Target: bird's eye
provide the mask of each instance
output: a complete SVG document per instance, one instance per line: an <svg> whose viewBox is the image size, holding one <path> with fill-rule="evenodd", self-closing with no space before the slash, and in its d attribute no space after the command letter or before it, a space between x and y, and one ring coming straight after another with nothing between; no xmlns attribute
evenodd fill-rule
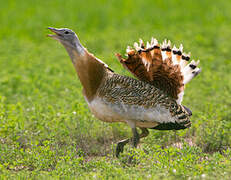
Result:
<svg viewBox="0 0 231 180"><path fill-rule="evenodd" d="M69 32L67 31L64 32L65 34L69 34Z"/></svg>

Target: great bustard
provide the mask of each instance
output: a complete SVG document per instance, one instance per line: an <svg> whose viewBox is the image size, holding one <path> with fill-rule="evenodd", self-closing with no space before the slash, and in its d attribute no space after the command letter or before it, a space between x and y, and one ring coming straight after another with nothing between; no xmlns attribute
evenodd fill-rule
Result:
<svg viewBox="0 0 231 180"><path fill-rule="evenodd" d="M72 30L65 28L55 29L57 28L49 28L54 34L49 36L61 42L66 49L70 57L78 75L80 81L83 87L83 95L91 111L97 119L107 122L126 122L132 129L133 137L131 138L133 147L137 147L140 138L146 137L149 133L148 128L162 130L175 130L184 129L190 127L191 123L189 119L192 114L190 110L181 104L184 92L185 84L202 71L197 66L199 62L192 61L188 63L191 55L183 53L183 45L178 50L175 46L171 49L170 41L164 41L160 46L156 39L152 38L150 44L148 41L146 47L141 39L139 43L134 43L134 48L127 47L127 59L123 59L120 54L116 54L121 64L140 80L116 74L104 63L88 52L81 44L77 36ZM117 143L116 154L117 157L123 150L124 145L128 143L130 139L125 139ZM140 135L137 131L137 126L143 131Z"/></svg>

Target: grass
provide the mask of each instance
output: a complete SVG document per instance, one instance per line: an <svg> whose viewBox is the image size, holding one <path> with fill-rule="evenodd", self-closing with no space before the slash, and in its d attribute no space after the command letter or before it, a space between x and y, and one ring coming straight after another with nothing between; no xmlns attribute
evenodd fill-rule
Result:
<svg viewBox="0 0 231 180"><path fill-rule="evenodd" d="M101 0L96 2L86 1L24 1L11 0L1 2L0 11L0 144L0 179L20 179L24 178L47 179L65 178L96 179L229 179L231 175L231 138L230 134L231 122L231 103L230 99L231 87L231 59L229 51L231 47L230 39L231 3L225 0L217 1L182 1L178 0L168 1L133 1L125 0L110 1ZM167 38L178 45L183 42L186 53L191 50L193 58L201 60L202 73L187 86L183 103L193 111L192 125L190 129L175 132L169 131L151 131L149 137L143 140L138 149L133 150L128 146L122 156L118 159L114 157L115 144L119 140L132 135L130 129L124 124L110 124L104 123L94 118L89 111L81 93L81 86L67 54L62 46L56 42L46 37L48 26L61 27L68 27L77 32L84 46L118 73L128 75L115 58L114 53L119 52L124 54L126 46L132 44L141 37L145 40L149 40L153 35L160 40ZM127 158L132 153L135 157L131 164L127 163Z"/></svg>

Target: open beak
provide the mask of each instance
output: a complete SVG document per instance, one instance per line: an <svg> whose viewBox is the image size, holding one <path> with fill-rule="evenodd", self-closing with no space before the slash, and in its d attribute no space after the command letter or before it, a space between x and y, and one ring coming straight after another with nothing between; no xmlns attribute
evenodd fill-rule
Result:
<svg viewBox="0 0 231 180"><path fill-rule="evenodd" d="M62 37L61 30L51 27L48 27L48 29L52 32L56 34L49 34L46 36L51 37L55 39L60 39L58 38Z"/></svg>

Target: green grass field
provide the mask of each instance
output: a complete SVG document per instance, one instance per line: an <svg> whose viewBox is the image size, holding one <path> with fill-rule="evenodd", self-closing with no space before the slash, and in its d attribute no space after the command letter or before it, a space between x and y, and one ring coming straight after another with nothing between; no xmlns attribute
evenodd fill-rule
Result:
<svg viewBox="0 0 231 180"><path fill-rule="evenodd" d="M231 175L231 58L230 52L231 46L230 40L231 30L231 2L224 0L219 1L201 0L182 1L178 0L166 1L159 0L139 1L126 0L108 1L104 0L96 1L50 1L28 1L11 0L0 2L0 169L0 179L24 179L28 178L43 179L69 178L90 179L229 179ZM126 147L125 151L118 160L114 155L115 144L119 140L131 136L131 129L126 124L109 124L101 122L92 116L82 95L81 86L71 62L64 48L57 42L47 37L49 26L71 28L77 33L82 43L91 52L106 63L119 74L129 75L118 62L113 54L117 52L124 54L126 47L141 38L148 41L153 36L160 40L167 38L178 46L183 43L185 52L191 51L193 58L201 60L202 72L186 88L183 104L190 108L193 112L191 128L177 132L150 130L150 135L143 140L137 150L132 150L131 146ZM129 164L127 159L130 153L134 154L134 161Z"/></svg>

